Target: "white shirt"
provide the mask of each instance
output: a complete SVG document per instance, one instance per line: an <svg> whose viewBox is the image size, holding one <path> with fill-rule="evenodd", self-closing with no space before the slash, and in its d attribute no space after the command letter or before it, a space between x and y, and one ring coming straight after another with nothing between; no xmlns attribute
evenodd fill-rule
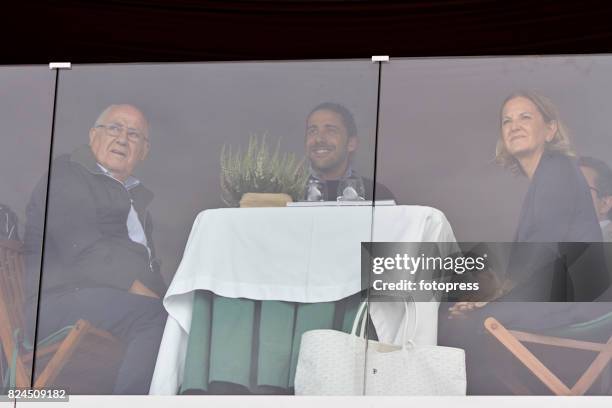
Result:
<svg viewBox="0 0 612 408"><path fill-rule="evenodd" d="M133 241L146 247L150 256L150 251L144 229L138 217L138 214L133 205L133 201L131 198L131 207L126 222L129 238ZM131 176L124 182L116 179L108 170L98 163L97 163L99 167L104 173L106 175L121 183L128 191L139 184L141 184L139 180Z"/></svg>

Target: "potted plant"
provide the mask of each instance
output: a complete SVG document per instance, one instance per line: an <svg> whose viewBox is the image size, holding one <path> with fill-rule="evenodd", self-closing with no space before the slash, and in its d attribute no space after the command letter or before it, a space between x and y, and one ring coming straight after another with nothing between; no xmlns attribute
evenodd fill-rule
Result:
<svg viewBox="0 0 612 408"><path fill-rule="evenodd" d="M223 146L220 159L221 167L221 179L222 199L228 206L237 207L262 207L285 206L287 202L301 199L308 177L308 173L304 159L298 161L293 153L280 153L280 138L273 152L270 151L266 143L266 134L260 138L256 135L250 135L247 152L243 154L240 148L233 153L231 146Z"/></svg>

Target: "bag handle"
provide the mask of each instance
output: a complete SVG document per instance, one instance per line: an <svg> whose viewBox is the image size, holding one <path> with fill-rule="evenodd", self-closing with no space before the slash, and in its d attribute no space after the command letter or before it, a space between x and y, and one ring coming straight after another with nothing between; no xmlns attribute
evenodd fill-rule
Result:
<svg viewBox="0 0 612 408"><path fill-rule="evenodd" d="M356 334L358 324L362 323L361 324L359 337L364 338L365 336L365 327L367 320L367 302L361 302L359 308L355 317L351 333L352 336L355 336Z"/></svg>
<svg viewBox="0 0 612 408"><path fill-rule="evenodd" d="M411 347L415 345L414 339L418 325L418 316L416 312L416 304L411 296L410 296L409 300L404 301L404 307L405 311L404 322L402 332L402 349L407 350L407 344L410 344ZM353 326L351 332L352 337L357 335L357 328L360 323L359 338L365 338L365 329L367 322L367 312L368 302L362 302L360 305L354 320ZM408 319L410 309L409 302L413 305L414 315L414 323L412 335L410 339L407 338L408 327L409 317Z"/></svg>
<svg viewBox="0 0 612 408"><path fill-rule="evenodd" d="M408 317L409 313L409 309L408 301L404 301L405 312L404 323L403 327L402 340L402 349L405 350L408 348L406 346L408 342L412 348L415 345L414 340L416 333L418 325L418 316L416 312L416 304L413 298L410 295L410 304L413 305L414 315L414 324L411 338L407 340L408 323L409 319Z"/></svg>

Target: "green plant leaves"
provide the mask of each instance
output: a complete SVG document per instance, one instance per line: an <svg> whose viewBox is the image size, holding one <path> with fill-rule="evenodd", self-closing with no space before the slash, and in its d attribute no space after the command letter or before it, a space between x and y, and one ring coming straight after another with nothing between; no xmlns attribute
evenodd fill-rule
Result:
<svg viewBox="0 0 612 408"><path fill-rule="evenodd" d="M223 200L228 206L237 207L243 194L248 192L269 193L285 193L289 195L296 201L302 198L305 186L309 175L304 158L298 161L293 153L281 153L280 146L280 138L277 142L273 152L271 153L266 142L267 135L263 134L260 139L256 134L250 134L249 143L245 154L243 155L240 147L235 153L230 146L223 145L220 159L221 171L220 178Z"/></svg>

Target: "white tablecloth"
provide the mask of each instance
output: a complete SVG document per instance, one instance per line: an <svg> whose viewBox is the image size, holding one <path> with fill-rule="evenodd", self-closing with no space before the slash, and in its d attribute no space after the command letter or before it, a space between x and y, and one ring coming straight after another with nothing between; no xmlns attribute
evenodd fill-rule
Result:
<svg viewBox="0 0 612 408"><path fill-rule="evenodd" d="M204 289L226 297L241 297L259 300L279 300L305 303L335 301L361 291L361 242L455 242L453 232L444 215L436 209L419 206L390 206L370 207L312 207L219 209L202 211L195 220L180 265L164 298L164 305L169 315L160 348L150 390L150 394L175 394L182 379L187 343L191 322L194 290ZM372 303L370 312L380 341L398 344L405 311L401 303ZM437 344L437 302L417 303L418 324L415 340L416 344Z"/></svg>

